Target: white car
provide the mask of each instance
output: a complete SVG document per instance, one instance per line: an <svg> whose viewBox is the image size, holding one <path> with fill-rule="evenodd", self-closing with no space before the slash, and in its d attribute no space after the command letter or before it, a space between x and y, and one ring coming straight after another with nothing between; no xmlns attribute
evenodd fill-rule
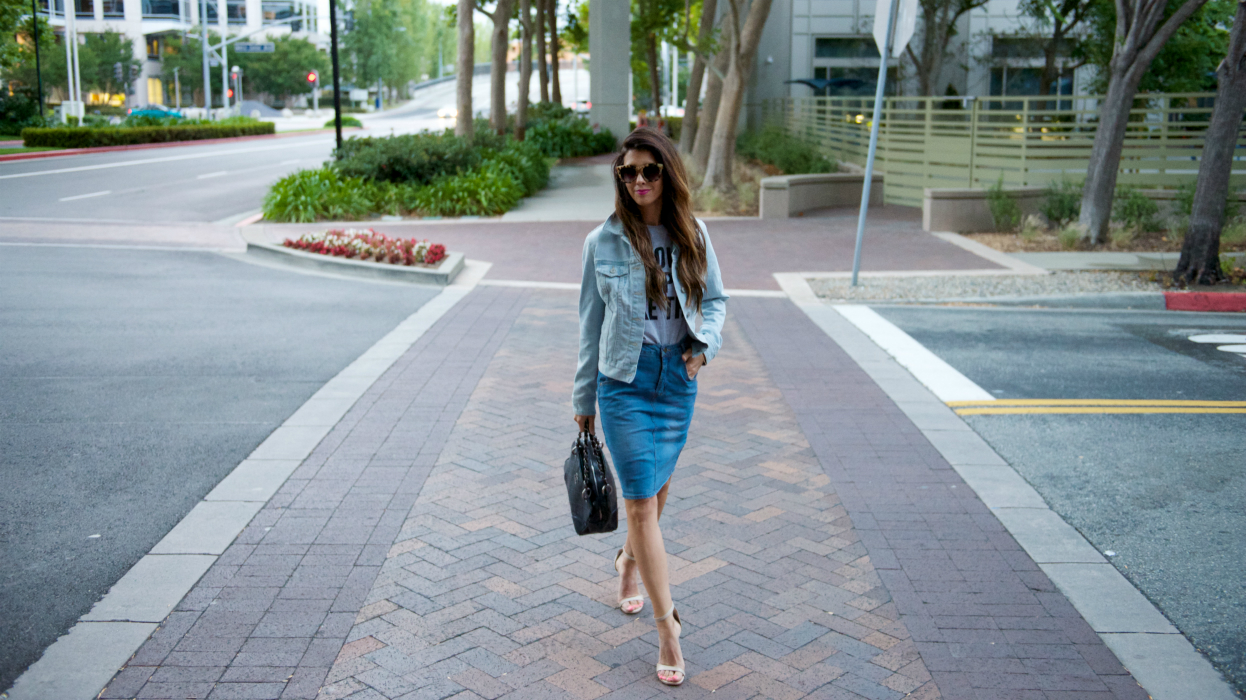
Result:
<svg viewBox="0 0 1246 700"><path fill-rule="evenodd" d="M451 107L444 107L437 110L437 117L444 119L457 119L458 113L457 108Z"/></svg>

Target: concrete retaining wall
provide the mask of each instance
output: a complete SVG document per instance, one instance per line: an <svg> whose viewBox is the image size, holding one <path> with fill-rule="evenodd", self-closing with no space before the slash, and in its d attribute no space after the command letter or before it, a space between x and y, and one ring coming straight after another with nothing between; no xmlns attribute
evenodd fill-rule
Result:
<svg viewBox="0 0 1246 700"><path fill-rule="evenodd" d="M833 207L854 207L860 204L864 179L863 174L843 173L770 176L761 180L760 203L760 219L789 218L814 209ZM871 206L881 206L883 202L884 175L876 172L872 178L870 201Z"/></svg>

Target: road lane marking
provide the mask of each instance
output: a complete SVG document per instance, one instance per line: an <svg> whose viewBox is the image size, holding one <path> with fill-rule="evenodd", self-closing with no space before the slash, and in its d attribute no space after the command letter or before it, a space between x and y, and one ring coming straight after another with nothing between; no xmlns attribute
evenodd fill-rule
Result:
<svg viewBox="0 0 1246 700"><path fill-rule="evenodd" d="M214 178L226 175L228 174L228 171L219 171L205 174L203 174L196 177L200 180Z"/></svg>
<svg viewBox="0 0 1246 700"><path fill-rule="evenodd" d="M298 147L316 146L331 143L327 141L298 142L266 147L249 148L221 151L142 159L102 164L0 175L0 179L8 179L77 172L124 167L140 165L242 154ZM187 145L194 145L192 141Z"/></svg>
<svg viewBox="0 0 1246 700"><path fill-rule="evenodd" d="M57 201L65 202L89 198L106 195L112 192L109 190L61 198Z"/></svg>
<svg viewBox="0 0 1246 700"><path fill-rule="evenodd" d="M301 162L301 159L291 159L280 162L280 165L286 165L295 164Z"/></svg>
<svg viewBox="0 0 1246 700"><path fill-rule="evenodd" d="M1150 407L1136 406L1056 406L1054 407L1010 407L988 408L965 408L955 409L955 413L962 416L973 415L1022 415L1045 414L1246 414L1246 408L1154 406Z"/></svg>
<svg viewBox="0 0 1246 700"><path fill-rule="evenodd" d="M1246 401L1163 400L1084 399L998 399L985 401L948 401L947 405L951 407L985 406L990 407L1015 406L1112 406L1169 407L1235 407L1246 408Z"/></svg>

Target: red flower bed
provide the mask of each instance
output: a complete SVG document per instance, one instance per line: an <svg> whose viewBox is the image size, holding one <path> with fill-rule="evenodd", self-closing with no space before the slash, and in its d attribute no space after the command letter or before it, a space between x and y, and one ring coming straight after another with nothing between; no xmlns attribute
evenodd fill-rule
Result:
<svg viewBox="0 0 1246 700"><path fill-rule="evenodd" d="M313 253L388 264L412 266L435 266L447 256L443 244L431 244L426 240L393 238L371 230L346 229L307 234L297 239L285 239L283 246Z"/></svg>

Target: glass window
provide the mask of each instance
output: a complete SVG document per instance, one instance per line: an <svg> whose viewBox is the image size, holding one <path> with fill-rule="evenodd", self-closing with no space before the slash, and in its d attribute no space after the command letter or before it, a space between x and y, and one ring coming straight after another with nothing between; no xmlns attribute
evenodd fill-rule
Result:
<svg viewBox="0 0 1246 700"><path fill-rule="evenodd" d="M179 18L179 5L178 0L142 0L142 12L144 18Z"/></svg>
<svg viewBox="0 0 1246 700"><path fill-rule="evenodd" d="M124 11L123 0L102 0L103 13L105 18L124 18Z"/></svg>
<svg viewBox="0 0 1246 700"><path fill-rule="evenodd" d="M876 92L878 72L877 67L814 67L814 78L831 81L824 89L814 91L815 96L832 97L848 97L861 96L872 97ZM886 95L895 95L898 72L895 67L888 67L887 80L884 89Z"/></svg>
<svg viewBox="0 0 1246 700"><path fill-rule="evenodd" d="M228 22L231 24L246 24L246 4L245 0L227 0L227 8Z"/></svg>
<svg viewBox="0 0 1246 700"><path fill-rule="evenodd" d="M1043 40L1034 38L1002 37L993 37L992 46L992 58L1040 58L1044 56L1043 47Z"/></svg>
<svg viewBox="0 0 1246 700"><path fill-rule="evenodd" d="M880 59L880 54L872 37L834 38L815 38L815 58L862 59Z"/></svg>

